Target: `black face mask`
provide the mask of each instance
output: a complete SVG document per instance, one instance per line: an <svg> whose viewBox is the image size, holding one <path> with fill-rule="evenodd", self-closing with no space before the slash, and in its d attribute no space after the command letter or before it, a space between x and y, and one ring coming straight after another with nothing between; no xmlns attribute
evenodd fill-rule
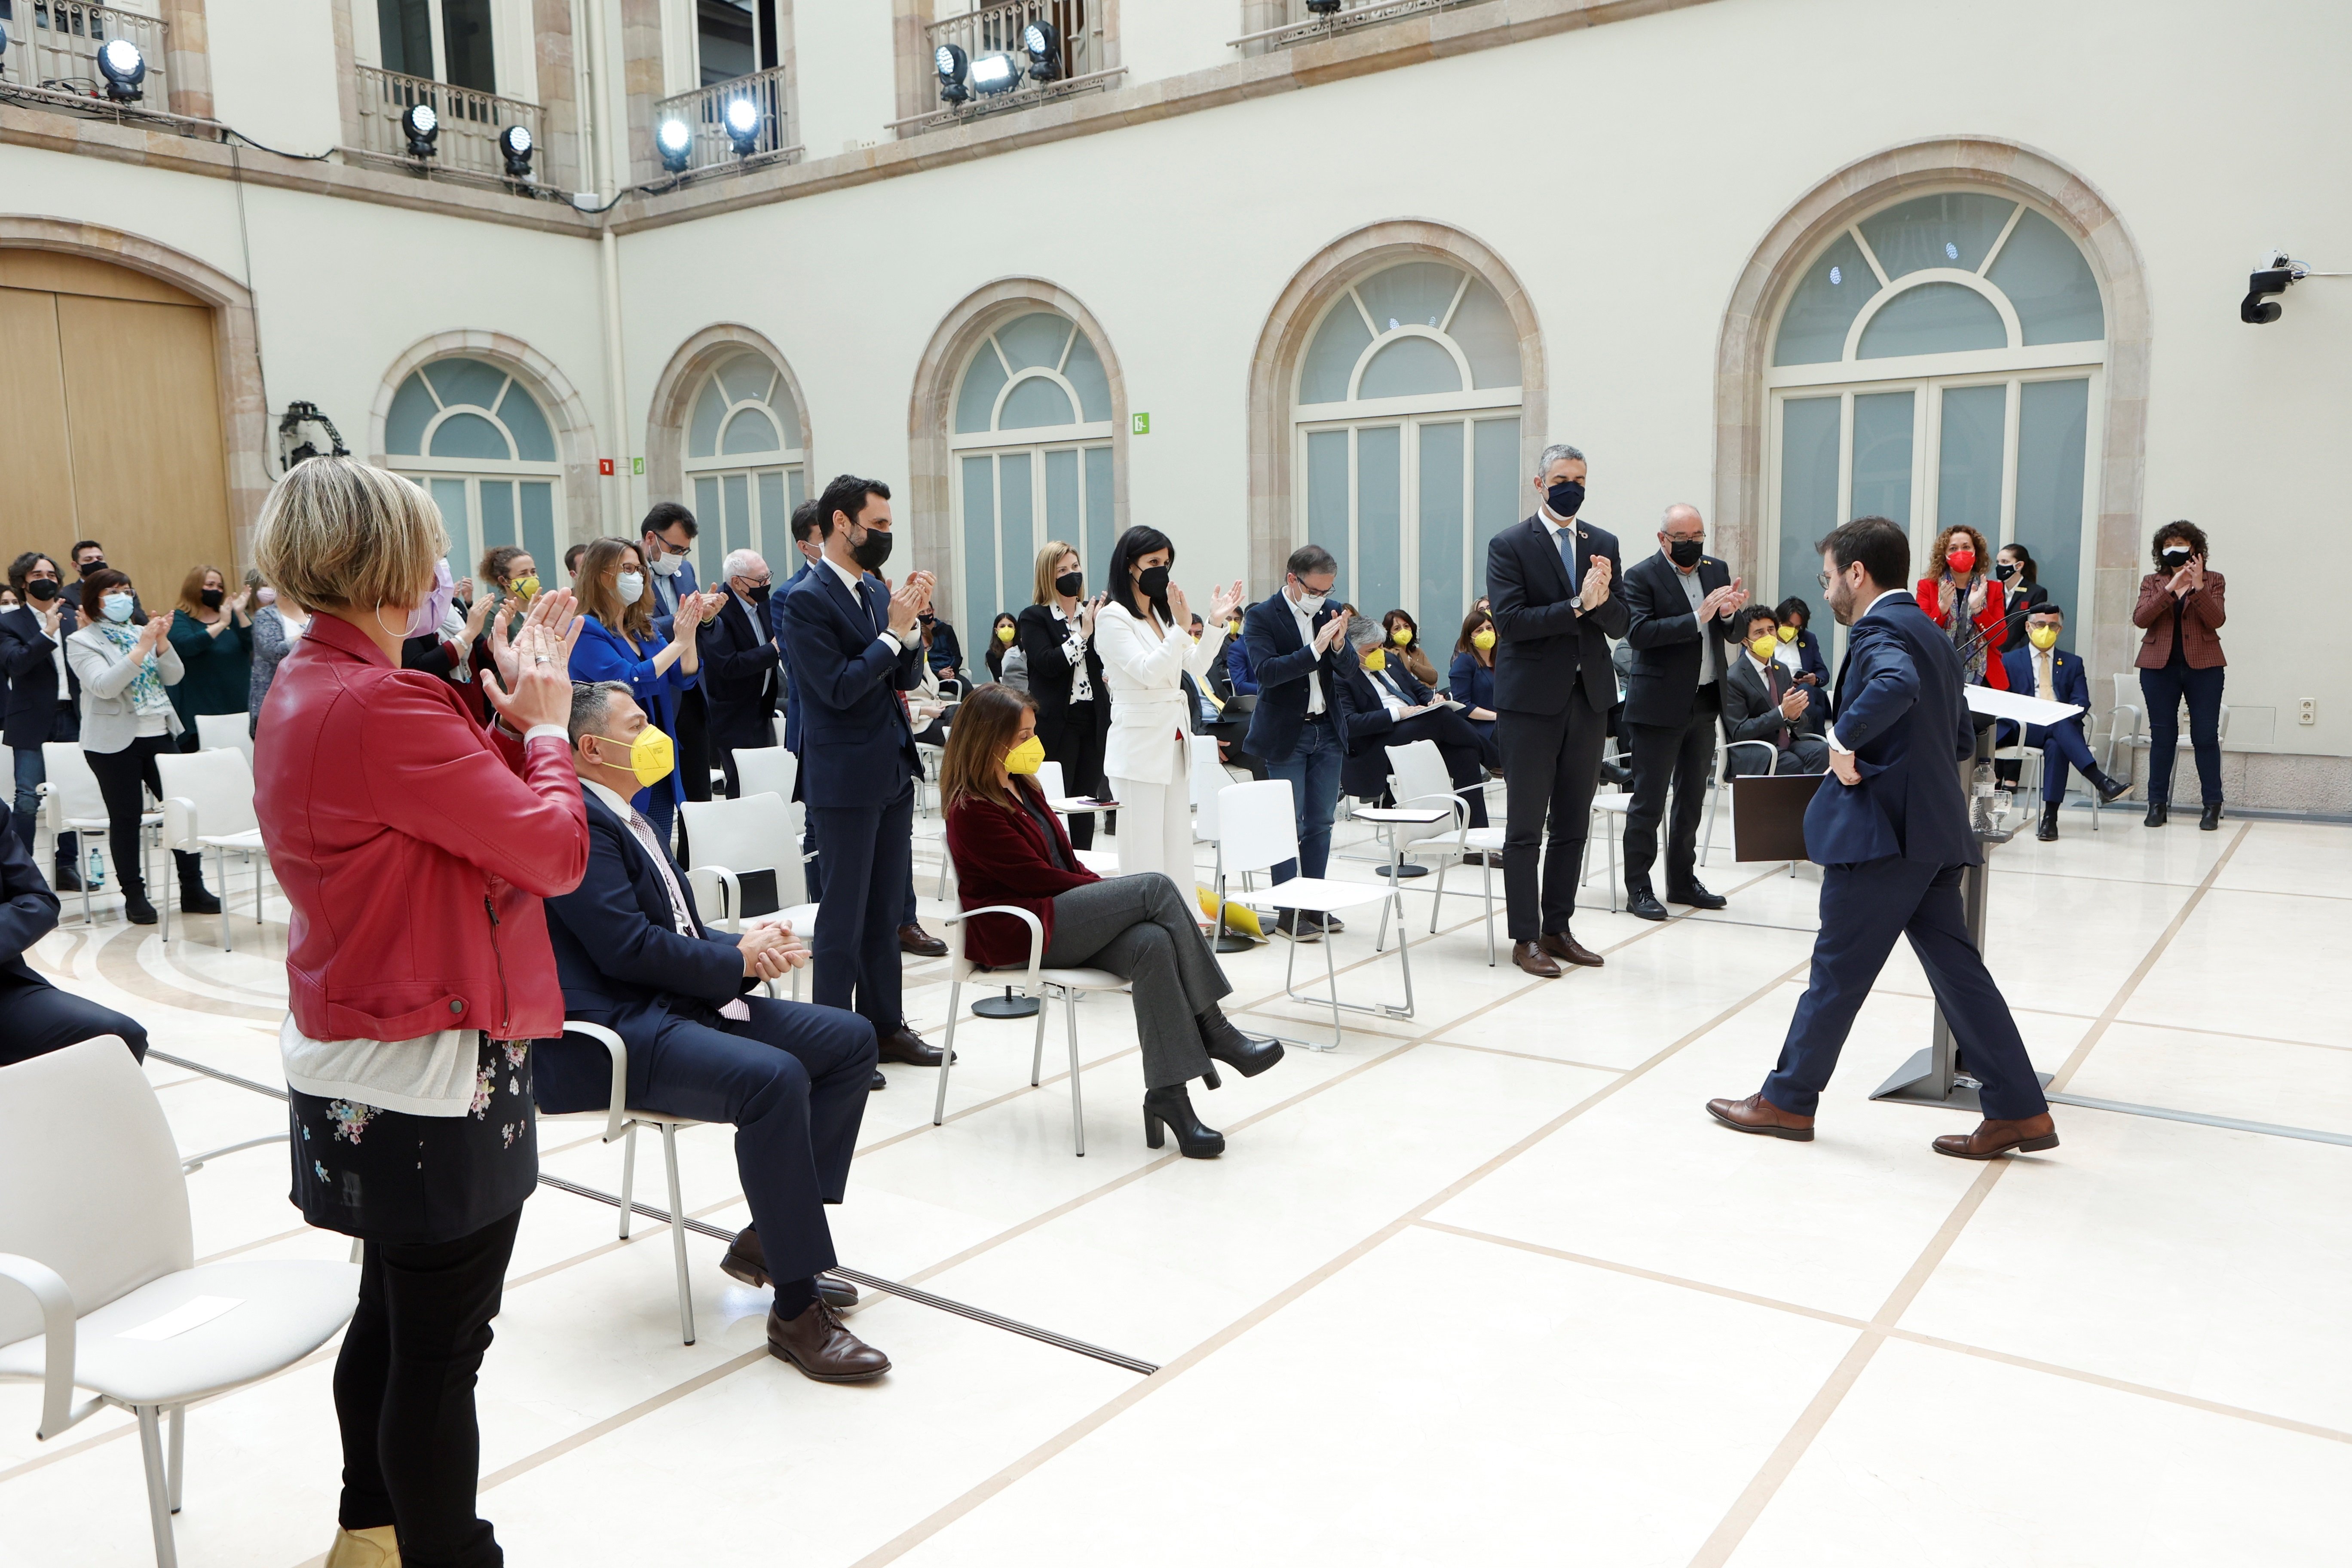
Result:
<svg viewBox="0 0 2352 1568"><path fill-rule="evenodd" d="M748 596L755 602L765 603L769 598L772 589L772 584L762 583L749 588Z"/></svg>
<svg viewBox="0 0 2352 1568"><path fill-rule="evenodd" d="M1073 571L1059 574L1055 581L1055 591L1062 596L1075 598L1082 592L1084 580L1082 572Z"/></svg>
<svg viewBox="0 0 2352 1568"><path fill-rule="evenodd" d="M2187 546L2176 545L2165 549L2162 553L2162 563L2168 570L2177 571L2186 566L2190 560L2191 552Z"/></svg>
<svg viewBox="0 0 2352 1568"><path fill-rule="evenodd" d="M869 572L877 572L889 557L892 547L892 536L887 531L869 530L865 539L853 546L853 558L860 567Z"/></svg>
<svg viewBox="0 0 2352 1568"><path fill-rule="evenodd" d="M1149 599L1159 600L1164 598L1169 583L1170 572L1166 566L1153 566L1143 570L1137 578L1137 585Z"/></svg>
<svg viewBox="0 0 2352 1568"><path fill-rule="evenodd" d="M1555 516L1560 518L1573 518L1579 510L1585 496L1585 487L1579 481L1564 479L1550 485L1546 493L1546 504Z"/></svg>
<svg viewBox="0 0 2352 1568"><path fill-rule="evenodd" d="M218 609L225 601L225 594L221 589L207 589L201 590L199 596L202 603L207 609Z"/></svg>
<svg viewBox="0 0 2352 1568"><path fill-rule="evenodd" d="M1995 563L1993 575L1998 580L2005 583L2016 574L2018 569L2016 563L2002 562Z"/></svg>
<svg viewBox="0 0 2352 1568"><path fill-rule="evenodd" d="M58 597L60 591L58 584L50 579L33 579L26 584L26 592L32 600L46 603Z"/></svg>
<svg viewBox="0 0 2352 1568"><path fill-rule="evenodd" d="M102 557L79 564L79 573L85 578L99 571L105 569L107 563Z"/></svg>
<svg viewBox="0 0 2352 1568"><path fill-rule="evenodd" d="M1668 552L1671 560L1675 566L1686 569L1699 563L1703 554L1703 541L1675 541L1670 542Z"/></svg>

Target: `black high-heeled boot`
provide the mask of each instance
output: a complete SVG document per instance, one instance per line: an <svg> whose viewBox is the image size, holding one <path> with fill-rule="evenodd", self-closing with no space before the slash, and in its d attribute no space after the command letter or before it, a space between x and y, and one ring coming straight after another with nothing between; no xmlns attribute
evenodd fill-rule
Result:
<svg viewBox="0 0 2352 1568"><path fill-rule="evenodd" d="M1147 1145L1155 1150L1163 1146L1163 1126L1175 1133L1181 1154L1188 1158L1213 1158L1222 1153L1225 1143L1221 1132L1201 1122L1191 1103L1186 1084L1149 1089L1143 1104Z"/></svg>
<svg viewBox="0 0 2352 1568"><path fill-rule="evenodd" d="M2144 821L2144 826L2158 827L2166 826L2168 804L2165 800L2150 800Z"/></svg>
<svg viewBox="0 0 2352 1568"><path fill-rule="evenodd" d="M2204 804L2199 826L2203 831L2217 831L2222 816L2222 804L2219 802L2210 802Z"/></svg>
<svg viewBox="0 0 2352 1568"><path fill-rule="evenodd" d="M195 852L174 850L174 856L181 889L179 909L185 914L218 914L223 910L220 900L205 888L203 880L201 855Z"/></svg>
<svg viewBox="0 0 2352 1568"><path fill-rule="evenodd" d="M1282 1059L1284 1048L1279 1040L1247 1036L1213 1005L1195 1018L1205 1049L1213 1058L1237 1068L1244 1078L1256 1076ZM1207 1079L1210 1088L1218 1087L1213 1073Z"/></svg>

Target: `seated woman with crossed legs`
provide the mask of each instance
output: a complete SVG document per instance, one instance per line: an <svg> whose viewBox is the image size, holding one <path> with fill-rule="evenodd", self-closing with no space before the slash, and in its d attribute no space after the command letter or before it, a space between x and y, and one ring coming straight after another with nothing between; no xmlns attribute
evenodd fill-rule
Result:
<svg viewBox="0 0 2352 1568"><path fill-rule="evenodd" d="M1189 1080L1200 1077L1215 1088L1215 1061L1254 1077L1281 1059L1284 1047L1276 1040L1249 1037L1223 1016L1218 1003L1231 989L1187 900L1170 879L1159 871L1102 879L1078 863L1069 839L1035 781L1045 749L1035 738L1035 705L1027 695L991 683L967 697L948 738L941 771L947 844L956 867L964 910L1007 904L1034 912L1044 928L1045 966L1099 968L1130 980L1147 1089L1143 1109L1148 1146L1161 1147L1163 1127L1174 1131L1182 1155L1204 1159L1223 1152L1224 1137L1201 1122L1189 1100ZM965 926L965 953L989 968L1026 965L1028 928L1009 915L980 915Z"/></svg>

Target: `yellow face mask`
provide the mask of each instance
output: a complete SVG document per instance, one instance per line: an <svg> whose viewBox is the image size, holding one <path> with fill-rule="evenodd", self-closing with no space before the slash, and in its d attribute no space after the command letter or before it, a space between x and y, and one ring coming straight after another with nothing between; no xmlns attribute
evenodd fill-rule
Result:
<svg viewBox="0 0 2352 1568"><path fill-rule="evenodd" d="M1010 645L1014 639L1016 627L1010 626L1001 626L996 628L995 635L998 641Z"/></svg>
<svg viewBox="0 0 2352 1568"><path fill-rule="evenodd" d="M1368 671L1380 671L1385 668L1385 651L1376 647L1361 655L1362 668Z"/></svg>
<svg viewBox="0 0 2352 1568"><path fill-rule="evenodd" d="M1483 627L1473 634L1471 641L1474 647L1482 651L1491 650L1496 645L1497 639L1495 631L1490 628Z"/></svg>
<svg viewBox="0 0 2352 1568"><path fill-rule="evenodd" d="M1411 627L1398 626L1391 631L1391 641L1400 647L1409 647L1413 639L1413 633Z"/></svg>
<svg viewBox="0 0 2352 1568"><path fill-rule="evenodd" d="M1003 759L1003 766L1009 774L1035 774L1046 758L1042 742L1033 734L1030 738L1009 749Z"/></svg>
<svg viewBox="0 0 2352 1568"><path fill-rule="evenodd" d="M649 723L628 745L628 764L639 784L650 787L668 776L675 767L674 747L669 736ZM622 744L616 738L601 736L595 737L610 747Z"/></svg>
<svg viewBox="0 0 2352 1568"><path fill-rule="evenodd" d="M1242 629L1242 621L1238 618L1228 619L1225 625L1225 629L1228 636L1239 636Z"/></svg>
<svg viewBox="0 0 2352 1568"><path fill-rule="evenodd" d="M1777 633L1778 640L1784 643L1793 642L1798 637L1800 628L1792 625L1778 626Z"/></svg>
<svg viewBox="0 0 2352 1568"><path fill-rule="evenodd" d="M509 584L510 592L527 603L538 595L541 588L541 581L534 575L527 575L512 580Z"/></svg>
<svg viewBox="0 0 2352 1568"><path fill-rule="evenodd" d="M2027 632L2029 641L2036 649L2047 650L2054 647L2060 634L2058 626L2049 625L2029 626Z"/></svg>
<svg viewBox="0 0 2352 1568"><path fill-rule="evenodd" d="M1769 662L1773 659L1778 644L1775 636L1759 636L1748 643L1749 649L1759 662Z"/></svg>

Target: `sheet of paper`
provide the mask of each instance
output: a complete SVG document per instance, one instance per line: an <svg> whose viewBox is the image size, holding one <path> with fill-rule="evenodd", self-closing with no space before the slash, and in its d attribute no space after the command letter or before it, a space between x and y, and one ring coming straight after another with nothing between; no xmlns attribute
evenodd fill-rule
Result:
<svg viewBox="0 0 2352 1568"><path fill-rule="evenodd" d="M243 1299L203 1295L195 1298L150 1321L119 1332L115 1337L129 1340L156 1342L171 1339L211 1321L243 1304Z"/></svg>
<svg viewBox="0 0 2352 1568"><path fill-rule="evenodd" d="M1964 694L1971 710L1977 713L2027 724L2048 726L2084 711L2078 706L2050 701L2020 692L2000 690L1971 683L1964 687Z"/></svg>

